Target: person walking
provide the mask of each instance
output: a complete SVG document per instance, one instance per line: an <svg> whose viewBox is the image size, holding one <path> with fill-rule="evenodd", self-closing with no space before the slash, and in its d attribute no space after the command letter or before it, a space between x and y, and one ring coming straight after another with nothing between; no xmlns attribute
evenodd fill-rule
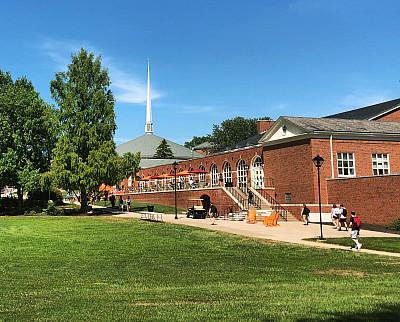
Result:
<svg viewBox="0 0 400 322"><path fill-rule="evenodd" d="M301 214L302 217L304 221L304 225L308 225L309 223L309 219L310 209L305 205L307 204L303 204L303 208Z"/></svg>
<svg viewBox="0 0 400 322"><path fill-rule="evenodd" d="M339 206L338 208L336 204L333 204L331 211L331 214L332 224L335 226L332 228L337 229L338 227L339 221L338 223L340 211Z"/></svg>
<svg viewBox="0 0 400 322"><path fill-rule="evenodd" d="M250 207L250 205L253 206L254 204L254 197L253 192L249 189L247 190L248 194L248 203Z"/></svg>
<svg viewBox="0 0 400 322"><path fill-rule="evenodd" d="M339 222L338 226L338 230L341 231L342 226L344 226L346 231L348 231L347 216L347 210L342 203L340 206Z"/></svg>
<svg viewBox="0 0 400 322"><path fill-rule="evenodd" d="M122 213L124 209L124 202L122 196L119 196L119 207L121 211Z"/></svg>
<svg viewBox="0 0 400 322"><path fill-rule="evenodd" d="M129 195L128 194L126 202L127 212L131 211L130 210L131 203L131 199Z"/></svg>
<svg viewBox="0 0 400 322"><path fill-rule="evenodd" d="M211 203L210 206L209 211L209 215L211 219L211 225L215 225L215 218L217 217L217 213L218 213L217 209L213 203Z"/></svg>
<svg viewBox="0 0 400 322"><path fill-rule="evenodd" d="M115 207L115 196L116 195L112 194L109 199L110 199L112 209L113 208Z"/></svg>
<svg viewBox="0 0 400 322"><path fill-rule="evenodd" d="M362 245L359 241L358 239L360 234L361 222L361 221L354 211L351 212L350 225L352 230L351 231L351 238L354 243L354 245L350 248L353 250L358 251L361 249Z"/></svg>

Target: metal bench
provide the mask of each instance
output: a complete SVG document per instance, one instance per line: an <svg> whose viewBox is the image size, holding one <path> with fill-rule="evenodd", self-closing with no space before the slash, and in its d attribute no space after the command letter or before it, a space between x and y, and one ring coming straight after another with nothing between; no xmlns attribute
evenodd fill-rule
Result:
<svg viewBox="0 0 400 322"><path fill-rule="evenodd" d="M140 212L141 216L141 220L155 221L159 222L163 221L162 214L162 213L146 211L142 211Z"/></svg>

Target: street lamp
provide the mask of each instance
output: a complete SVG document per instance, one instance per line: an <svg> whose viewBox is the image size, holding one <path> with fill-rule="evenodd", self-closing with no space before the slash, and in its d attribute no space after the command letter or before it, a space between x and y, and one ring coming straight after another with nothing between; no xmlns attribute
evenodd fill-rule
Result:
<svg viewBox="0 0 400 322"><path fill-rule="evenodd" d="M178 219L177 212L177 184L176 175L177 167L178 163L176 161L171 165L173 165L174 175L174 190L175 206L175 219Z"/></svg>
<svg viewBox="0 0 400 322"><path fill-rule="evenodd" d="M320 240L323 240L322 221L321 201L321 197L320 180L320 168L322 165L324 161L324 159L318 154L317 156L312 159L312 160L314 164L317 168L318 180L318 187L319 205L320 224Z"/></svg>

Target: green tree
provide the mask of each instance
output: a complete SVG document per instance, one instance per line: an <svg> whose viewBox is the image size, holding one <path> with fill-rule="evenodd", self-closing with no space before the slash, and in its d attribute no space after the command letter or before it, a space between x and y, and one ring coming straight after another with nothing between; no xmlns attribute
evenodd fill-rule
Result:
<svg viewBox="0 0 400 322"><path fill-rule="evenodd" d="M23 193L39 188L41 174L49 170L52 150L56 140L57 129L55 119L55 111L53 107L47 104L41 99L30 81L25 78L19 78L14 82L10 74L0 71L0 168L0 178L2 185L7 185L15 187L18 193L19 207L22 208L23 197Z"/></svg>
<svg viewBox="0 0 400 322"><path fill-rule="evenodd" d="M213 131L210 140L214 147L216 151L222 151L230 148L237 144L237 143L257 134L257 118L248 119L241 117L234 117L236 118L225 120L219 125L213 125ZM261 119L271 119L268 117L264 117Z"/></svg>
<svg viewBox="0 0 400 322"><path fill-rule="evenodd" d="M207 136L198 136L200 137L194 136L191 141L188 141L184 143L184 146L188 148L192 148L198 145L203 143L208 142L211 140L210 135L205 135Z"/></svg>
<svg viewBox="0 0 400 322"><path fill-rule="evenodd" d="M66 72L57 72L50 86L52 96L59 106L59 118L61 133L54 152L54 158L52 162L52 175L58 185L70 190L79 190L81 197L81 211L87 211L87 194L96 190L101 183L115 184L118 179L119 167L119 157L116 153L113 137L116 128L114 108L114 97L109 89L110 81L107 70L101 67L101 57L95 57L93 53L88 53L85 49L81 49L79 53L72 55L72 61Z"/></svg>
<svg viewBox="0 0 400 322"><path fill-rule="evenodd" d="M136 179L136 175L137 173L140 169L140 161L141 159L140 152L135 153L127 152L121 157L120 158L120 164L119 171L120 175L119 176L121 181L125 178L127 178L132 175L133 178Z"/></svg>
<svg viewBox="0 0 400 322"><path fill-rule="evenodd" d="M165 159L170 159L174 157L173 153L170 147L165 139L163 139L160 144L157 148L155 154L154 153L154 158Z"/></svg>

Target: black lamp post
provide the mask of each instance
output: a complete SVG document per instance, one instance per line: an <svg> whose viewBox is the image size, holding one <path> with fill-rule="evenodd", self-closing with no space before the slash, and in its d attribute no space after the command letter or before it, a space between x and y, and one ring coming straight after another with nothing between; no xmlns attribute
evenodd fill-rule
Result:
<svg viewBox="0 0 400 322"><path fill-rule="evenodd" d="M324 159L318 154L317 156L312 159L312 160L314 164L317 168L318 180L318 187L319 205L320 224L320 240L324 239L323 238L322 221L321 201L321 197L320 180L320 168L322 165L324 161Z"/></svg>
<svg viewBox="0 0 400 322"><path fill-rule="evenodd" d="M176 161L171 165L173 165L174 173L174 190L175 206L175 219L178 219L177 212L177 184L176 175L177 167L178 163Z"/></svg>

